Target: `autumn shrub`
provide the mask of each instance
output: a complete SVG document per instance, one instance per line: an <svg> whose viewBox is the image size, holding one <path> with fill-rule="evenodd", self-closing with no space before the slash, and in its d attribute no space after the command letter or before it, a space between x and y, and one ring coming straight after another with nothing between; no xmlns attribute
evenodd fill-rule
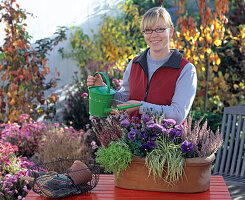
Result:
<svg viewBox="0 0 245 200"><path fill-rule="evenodd" d="M86 77L87 74L93 74L95 70L105 70L106 74L110 75L117 79L121 79L125 68L130 60L137 54L143 51L146 46L142 33L140 32L140 28L139 24L140 18L139 11L137 5L134 5L127 1L123 4L118 6L119 11L118 16L114 17L110 16L105 16L103 20L102 24L97 34L95 34L91 31L92 35L90 36L84 33L80 27L71 27L71 51L66 53L64 49L59 49L63 57L72 57L76 61L78 66L81 70L81 73ZM92 67L95 63L97 65Z"/></svg>
<svg viewBox="0 0 245 200"><path fill-rule="evenodd" d="M18 147L18 155L24 156L31 157L37 149L39 143L41 139L43 133L47 131L47 126L42 122L35 121L27 114L23 114L19 116L18 120L19 122L8 123L4 123L0 126L4 129L1 132L1 139L5 142L9 142L14 145Z"/></svg>
<svg viewBox="0 0 245 200"><path fill-rule="evenodd" d="M89 158L89 156L85 142L85 133L83 130L77 131L72 127L69 127L57 124L53 124L55 125L50 126L47 132L44 133L40 142L39 143L39 147L37 151L34 156L35 162L40 163L44 163L57 161L61 158L62 159L70 159L85 158ZM69 168L69 167L71 166L65 166Z"/></svg>
<svg viewBox="0 0 245 200"><path fill-rule="evenodd" d="M245 2L241 0L236 1L232 0L234 1L230 1L230 12L227 14L228 22L225 26L226 30L226 40L218 51L221 59L220 69L222 73L226 78L226 83L229 90L228 94L224 94L222 99L224 106L228 106L240 104L245 104L245 92L244 94L245 86L245 82L244 78L245 74L245 18Z"/></svg>
<svg viewBox="0 0 245 200"><path fill-rule="evenodd" d="M211 8L208 1L197 1L198 14L194 19L189 13L185 12L185 4L181 4L181 11L177 22L176 33L174 37L176 47L183 51L183 55L196 66L198 78L198 84L197 95L192 108L205 112L209 111L215 113L222 113L225 106L226 107L245 103L244 98L244 60L244 25L244 2L239 0L239 1L218 0L213 2L215 7Z"/></svg>
<svg viewBox="0 0 245 200"><path fill-rule="evenodd" d="M5 36L3 45L0 48L0 72L1 76L0 87L0 122L5 122L9 121L13 122L18 120L18 116L23 113L29 114L35 119L44 114L48 117L50 112L55 112L54 108L49 110L49 106L56 102L57 99L55 94L51 94L48 98L44 97L44 92L49 89L56 86L56 81L59 73L56 69L57 75L48 80L46 78L50 71L49 67L47 65L47 55L53 48L56 45L60 42L65 39L65 27L59 27L55 33L53 38L47 38L36 41L32 46L31 41L31 37L26 30L27 23L25 23L28 13L17 4L15 0L3 0L0 4L0 22L5 24Z"/></svg>

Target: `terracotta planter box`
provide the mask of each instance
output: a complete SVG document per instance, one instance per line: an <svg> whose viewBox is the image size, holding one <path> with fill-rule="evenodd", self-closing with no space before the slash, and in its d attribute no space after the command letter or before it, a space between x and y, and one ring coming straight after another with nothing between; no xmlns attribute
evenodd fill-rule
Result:
<svg viewBox="0 0 245 200"><path fill-rule="evenodd" d="M135 157L131 163L128 169L120 173L119 179L114 176L114 182L115 186L126 189L142 190L153 191L170 192L187 193L194 193L203 192L208 190L210 186L211 168L212 163L215 159L215 155L213 153L211 156L204 158L187 158L185 162L184 169L184 176L174 185L170 185L164 181L160 178L156 178L154 181L153 175L149 175L148 169L145 165L145 159L142 159Z"/></svg>

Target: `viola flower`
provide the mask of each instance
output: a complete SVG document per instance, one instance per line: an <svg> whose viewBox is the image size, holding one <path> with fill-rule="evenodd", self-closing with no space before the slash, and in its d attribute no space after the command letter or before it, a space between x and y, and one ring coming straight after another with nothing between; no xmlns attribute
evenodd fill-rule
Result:
<svg viewBox="0 0 245 200"><path fill-rule="evenodd" d="M183 131L181 130L176 130L175 134L175 138L176 137L180 138L182 135Z"/></svg>
<svg viewBox="0 0 245 200"><path fill-rule="evenodd" d="M147 144L143 144L141 147L141 152L148 152L150 148L149 147Z"/></svg>
<svg viewBox="0 0 245 200"><path fill-rule="evenodd" d="M141 132L140 136L142 140L144 140L148 137L147 136L146 130L145 130Z"/></svg>
<svg viewBox="0 0 245 200"><path fill-rule="evenodd" d="M193 143L186 141L184 141L181 145L181 150L185 153L193 153L194 151L194 147Z"/></svg>
<svg viewBox="0 0 245 200"><path fill-rule="evenodd" d="M143 114L141 117L143 121L148 122L150 119L149 115L147 114Z"/></svg>
<svg viewBox="0 0 245 200"><path fill-rule="evenodd" d="M147 141L147 143L146 144L150 147L148 148L153 148L157 145L155 143L151 141Z"/></svg>
<svg viewBox="0 0 245 200"><path fill-rule="evenodd" d="M128 134L128 138L132 141L134 141L137 133L138 133L138 130L136 129L132 129Z"/></svg>
<svg viewBox="0 0 245 200"><path fill-rule="evenodd" d="M147 152L151 149L155 147L157 145L155 143L151 141L148 141L141 146L141 151L143 152Z"/></svg>
<svg viewBox="0 0 245 200"><path fill-rule="evenodd" d="M120 125L127 128L130 124L130 123L127 119L123 119L125 120L122 120L120 124L122 124Z"/></svg>

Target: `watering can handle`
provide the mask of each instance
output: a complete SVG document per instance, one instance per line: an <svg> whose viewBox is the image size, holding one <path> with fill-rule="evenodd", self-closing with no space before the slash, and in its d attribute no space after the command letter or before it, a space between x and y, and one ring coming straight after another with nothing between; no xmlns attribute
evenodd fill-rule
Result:
<svg viewBox="0 0 245 200"><path fill-rule="evenodd" d="M104 78L106 82L107 88L107 93L110 94L110 82L108 78L104 72L97 72L93 75L96 76L97 74L101 74Z"/></svg>

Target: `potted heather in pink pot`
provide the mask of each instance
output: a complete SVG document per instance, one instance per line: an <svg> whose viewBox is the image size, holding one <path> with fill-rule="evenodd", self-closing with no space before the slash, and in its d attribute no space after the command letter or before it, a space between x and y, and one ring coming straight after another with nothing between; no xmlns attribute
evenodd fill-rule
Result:
<svg viewBox="0 0 245 200"><path fill-rule="evenodd" d="M144 190L170 192L180 192L189 193L202 192L209 189L211 172L211 165L215 158L214 154L222 144L222 137L220 132L213 133L208 127L206 122L200 127L201 118L192 125L192 119L190 116L183 124L179 125L172 119L166 119L162 116L147 114L142 115L140 119L134 116L131 120L125 113L118 116L109 116L105 119L101 119L91 118L94 130L103 146L96 152L97 157L96 160L110 172L113 172L115 176L115 185L122 188Z"/></svg>

